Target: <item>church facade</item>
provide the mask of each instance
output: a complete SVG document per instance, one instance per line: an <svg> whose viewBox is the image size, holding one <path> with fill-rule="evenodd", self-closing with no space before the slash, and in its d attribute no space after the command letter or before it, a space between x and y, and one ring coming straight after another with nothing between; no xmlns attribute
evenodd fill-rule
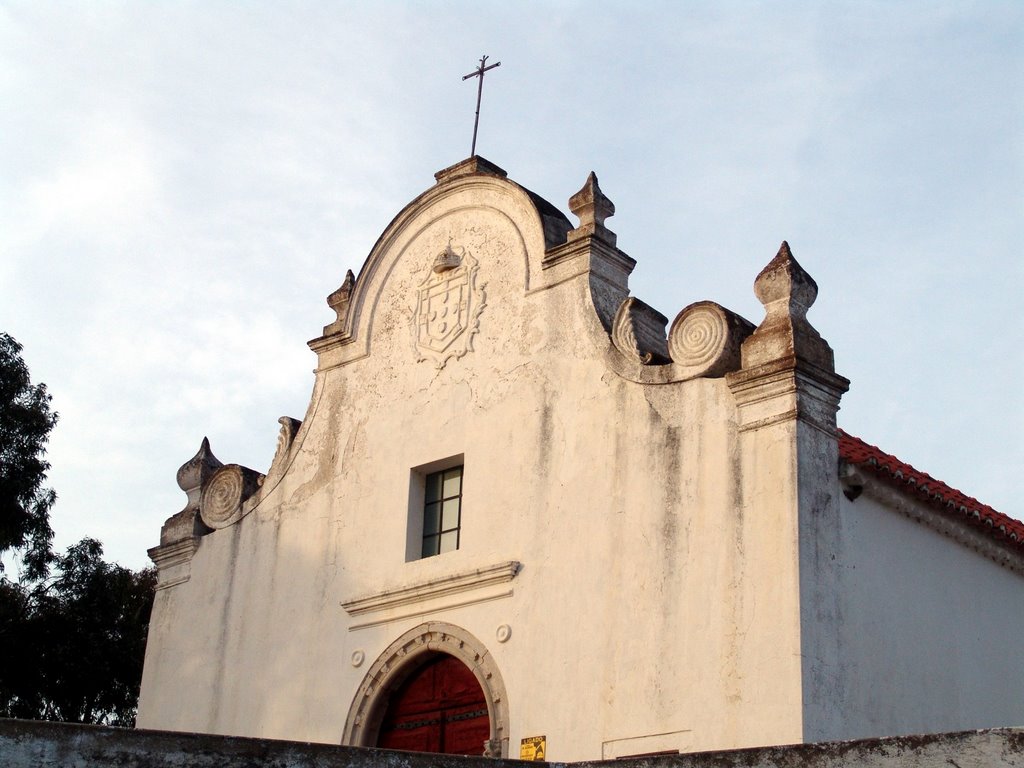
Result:
<svg viewBox="0 0 1024 768"><path fill-rule="evenodd" d="M568 203L578 225L484 159L475 157L437 173L436 183L399 213L377 242L356 279L351 273L327 301L338 317L309 345L318 356L312 399L303 420L283 417L273 462L265 473L216 459L207 444L177 474L187 506L167 521L151 554L159 573L138 716L138 727L395 748L569 761L1024 724L1024 526L836 428L836 414L849 382L834 371L832 350L805 318L818 289L785 244L752 283L766 314L755 324L708 300L685 307L672 322L628 292L633 262L604 222L615 211L593 174Z"/></svg>

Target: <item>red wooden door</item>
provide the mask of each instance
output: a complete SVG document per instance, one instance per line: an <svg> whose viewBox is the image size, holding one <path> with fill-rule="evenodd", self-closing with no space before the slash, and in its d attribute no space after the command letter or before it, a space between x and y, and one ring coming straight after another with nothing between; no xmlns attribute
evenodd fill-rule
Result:
<svg viewBox="0 0 1024 768"><path fill-rule="evenodd" d="M483 755L485 741L490 737L490 726L485 696L472 671L455 657L441 654L420 667L391 697L378 737L378 746L383 748L448 754Z"/></svg>

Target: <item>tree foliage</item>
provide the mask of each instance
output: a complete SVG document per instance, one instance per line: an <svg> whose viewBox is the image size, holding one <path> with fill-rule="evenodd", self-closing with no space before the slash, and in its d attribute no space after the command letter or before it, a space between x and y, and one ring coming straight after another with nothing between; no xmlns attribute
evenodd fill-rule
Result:
<svg viewBox="0 0 1024 768"><path fill-rule="evenodd" d="M0 579L0 716L130 726L134 723L155 581L154 570L134 571L103 561L101 543L85 538L53 561L53 576L29 584Z"/></svg>
<svg viewBox="0 0 1024 768"><path fill-rule="evenodd" d="M0 333L0 555L12 549L21 553L26 576L33 578L44 577L52 559L51 544L53 534L49 521L49 512L56 498L54 491L43 486L50 464L45 459L45 446L59 415L50 410L51 399L44 384L32 385L27 367L21 356L22 346L7 333Z"/></svg>
<svg viewBox="0 0 1024 768"><path fill-rule="evenodd" d="M0 572L0 716L133 726L156 579L153 570L137 572L103 561L101 543L85 538L61 556L53 554L49 513L57 495L43 486L50 466L45 459L46 443L58 417L50 409L51 399L44 384L32 384L18 344L10 335L0 332L0 555L12 551L21 556L20 581L12 581Z"/></svg>

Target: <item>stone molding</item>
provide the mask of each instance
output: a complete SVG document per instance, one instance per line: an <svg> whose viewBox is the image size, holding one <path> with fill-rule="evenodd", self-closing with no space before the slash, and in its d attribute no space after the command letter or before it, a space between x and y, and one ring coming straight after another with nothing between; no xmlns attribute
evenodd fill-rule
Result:
<svg viewBox="0 0 1024 768"><path fill-rule="evenodd" d="M964 521L900 490L884 479L863 471L847 462L840 462L839 477L846 496L855 504L857 498L862 494L878 502L889 511L894 511L928 527L975 551L1005 568L1024 576L1024 553L997 540Z"/></svg>
<svg viewBox="0 0 1024 768"><path fill-rule="evenodd" d="M474 155L466 159L443 169L434 174L435 179L438 184L450 181L460 177L475 174L484 174L496 176L502 178L507 178L507 172L495 164L479 155Z"/></svg>
<svg viewBox="0 0 1024 768"><path fill-rule="evenodd" d="M840 397L849 388L849 381L843 377L791 357L749 369L726 374L726 381L735 398L738 407L739 427L740 432L758 429L786 421L799 420L837 439L836 420Z"/></svg>
<svg viewBox="0 0 1024 768"><path fill-rule="evenodd" d="M200 536L191 536L172 543L161 545L150 549L146 552L157 568L157 590L169 588L188 581L190 577L190 566L191 560L201 541Z"/></svg>
<svg viewBox="0 0 1024 768"><path fill-rule="evenodd" d="M508 561L502 563L459 573L452 574L402 587L344 601L340 604L349 615L356 616L408 605L511 581L519 572L521 565L518 561Z"/></svg>
<svg viewBox="0 0 1024 768"><path fill-rule="evenodd" d="M553 273L546 277L545 287L550 287L572 277L598 270L608 281L616 283L624 282L636 265L636 261L618 248L590 235L585 235L547 249L541 264L543 271ZM578 267L578 270L564 269L568 264ZM567 276L563 277L557 267L562 267Z"/></svg>
<svg viewBox="0 0 1024 768"><path fill-rule="evenodd" d="M481 747L481 756L508 757L509 710L505 686L498 668L486 647L470 633L458 626L444 622L427 622L407 631L384 650L367 672L356 692L344 728L342 744L353 746L375 746L390 695L432 655L447 654L459 659L472 671L485 695L490 723L490 737Z"/></svg>

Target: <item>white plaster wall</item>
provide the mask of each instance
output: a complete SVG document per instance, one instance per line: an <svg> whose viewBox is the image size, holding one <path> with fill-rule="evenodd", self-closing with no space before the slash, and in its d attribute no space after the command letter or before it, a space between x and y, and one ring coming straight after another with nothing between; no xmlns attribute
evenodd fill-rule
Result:
<svg viewBox="0 0 1024 768"><path fill-rule="evenodd" d="M430 619L460 626L483 642L499 667L508 692L512 753L525 736L547 735L549 760L580 760L655 749L707 750L800 741L802 728L795 467L785 429L762 439L779 451L762 467L742 455L733 400L723 380L707 379L667 385L641 385L622 380L603 363L609 341L594 312L586 273L541 290L539 223L522 198L491 192L442 198L384 239L389 254L363 285L367 300L359 322L368 356L352 359L344 348L331 359L346 363L321 371L294 462L280 484L241 523L205 536L192 561L190 581L160 592L147 660L139 726L338 743L357 688L373 660L402 633ZM450 236L479 260L487 298L472 351L438 369L429 361L415 362L410 325L416 287ZM405 563L410 468L456 454L465 455L462 542L458 552ZM340 607L343 601L509 560L523 563L510 595L441 610L436 602L352 618ZM771 500L757 496L767 480L780 490ZM358 669L349 662L353 650L363 650L367 661ZM495 640L500 623L513 628L508 643ZM496 588L469 594L491 598Z"/></svg>
<svg viewBox="0 0 1024 768"><path fill-rule="evenodd" d="M834 595L829 610L815 616L804 606L805 648L810 670L818 661L817 675L807 681L806 740L843 739L1021 725L1024 719L1024 578L950 538L895 511L866 493L852 503L843 496L838 517L831 520L834 527L830 553L823 552L813 572L815 581L829 585Z"/></svg>

